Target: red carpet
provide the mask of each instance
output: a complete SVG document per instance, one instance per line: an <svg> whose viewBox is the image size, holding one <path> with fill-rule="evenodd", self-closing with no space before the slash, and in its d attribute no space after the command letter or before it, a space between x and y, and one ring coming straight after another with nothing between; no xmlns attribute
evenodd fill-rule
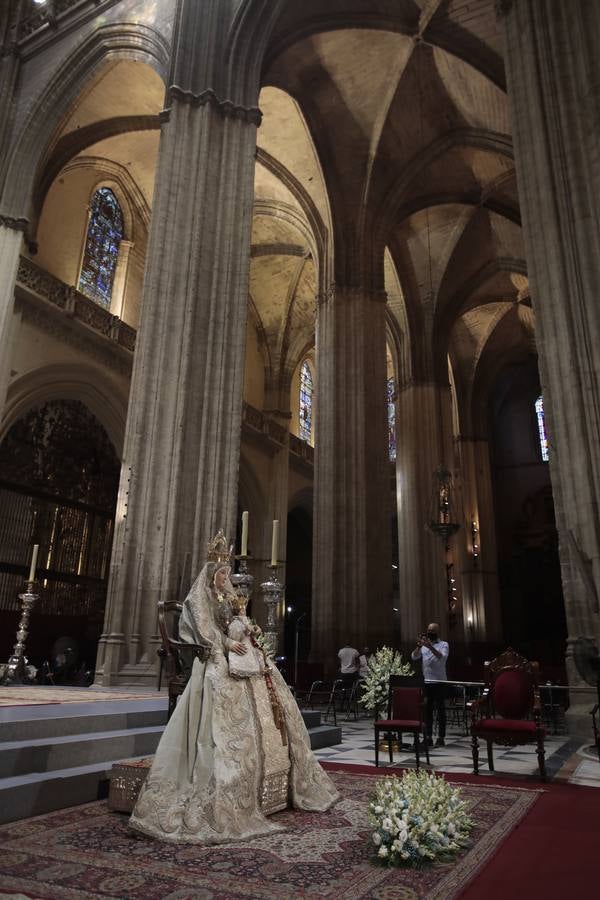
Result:
<svg viewBox="0 0 600 900"><path fill-rule="evenodd" d="M515 829L511 831L494 856L460 895L461 900L563 900L567 898L598 896L598 856L600 845L600 792L597 788L556 783L543 784L536 780L515 779L450 773L445 776L452 782L543 788L544 792ZM353 771L357 774L373 774L373 767L323 763L325 769Z"/></svg>

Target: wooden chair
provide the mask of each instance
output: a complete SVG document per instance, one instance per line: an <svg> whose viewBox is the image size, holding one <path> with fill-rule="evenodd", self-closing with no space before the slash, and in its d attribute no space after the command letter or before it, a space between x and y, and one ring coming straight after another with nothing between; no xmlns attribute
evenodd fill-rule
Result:
<svg viewBox="0 0 600 900"><path fill-rule="evenodd" d="M545 730L541 721L541 707L539 689L539 663L529 661L510 648L485 666L484 673L485 688L482 697L471 704L472 714L471 726L473 767L474 774L479 774L479 756L478 739L486 740L489 770L494 772L493 743L510 746L530 743L536 743L539 769L542 780L546 779L544 742Z"/></svg>
<svg viewBox="0 0 600 900"><path fill-rule="evenodd" d="M174 601L158 601L158 621L162 644L162 653L158 650L159 656L165 657L171 670L168 685L169 706L168 711L168 718L170 718L175 708L178 698L184 691L191 674L195 657L204 662L208 660L211 648L209 644L192 644L178 640L178 623L182 608L182 603ZM169 616L170 622L166 621Z"/></svg>
<svg viewBox="0 0 600 900"><path fill-rule="evenodd" d="M392 736L397 736L400 745L402 740L402 733L408 732L413 734L417 771L420 767L419 744L419 738L422 737L428 766L429 764L429 753L425 730L424 707L424 695L422 687L397 687L390 685L388 697L388 719L379 719L374 722L375 738L375 764L379 767L379 744L381 732L388 734L389 762L393 764L393 743Z"/></svg>

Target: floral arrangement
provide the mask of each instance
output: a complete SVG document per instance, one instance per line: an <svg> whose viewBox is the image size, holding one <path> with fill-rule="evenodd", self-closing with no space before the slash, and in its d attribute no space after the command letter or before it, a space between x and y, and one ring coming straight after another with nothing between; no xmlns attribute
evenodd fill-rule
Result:
<svg viewBox="0 0 600 900"><path fill-rule="evenodd" d="M434 860L447 860L469 844L468 835L474 824L467 813L466 804L460 797L460 792L441 777L425 771L406 772L400 779L395 776L384 778L377 784L374 795L369 805L369 820L375 829L371 838L378 861L388 866L421 866Z"/></svg>
<svg viewBox="0 0 600 900"><path fill-rule="evenodd" d="M374 711L387 708L390 675L413 675L413 670L409 662L404 663L400 652L385 646L376 651L369 659L367 673L363 680L361 702L367 710Z"/></svg>

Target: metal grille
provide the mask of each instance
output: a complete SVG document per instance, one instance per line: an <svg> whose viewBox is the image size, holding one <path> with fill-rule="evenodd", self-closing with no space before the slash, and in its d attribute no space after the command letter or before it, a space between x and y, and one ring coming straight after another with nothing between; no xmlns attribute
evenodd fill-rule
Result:
<svg viewBox="0 0 600 900"><path fill-rule="evenodd" d="M104 606L113 532L113 518L106 511L84 504L38 493L34 494L18 486L0 482L0 610L16 610L20 607L17 595L22 589L28 570L28 560L25 556L34 541L40 544L37 575L40 586L39 612L54 615L83 616L102 611Z"/></svg>

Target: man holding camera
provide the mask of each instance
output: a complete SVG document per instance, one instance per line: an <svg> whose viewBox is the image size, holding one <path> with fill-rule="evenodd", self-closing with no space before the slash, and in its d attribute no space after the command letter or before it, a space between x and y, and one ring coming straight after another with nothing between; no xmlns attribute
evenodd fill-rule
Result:
<svg viewBox="0 0 600 900"><path fill-rule="evenodd" d="M427 631L418 639L417 644L411 655L413 662L421 658L425 688L426 714L426 738L429 745L433 746L433 719L434 707L437 711L438 731L436 746L445 746L446 716L445 705L447 676L446 671L446 663L449 653L449 644L439 639L439 625L431 622L427 627Z"/></svg>

